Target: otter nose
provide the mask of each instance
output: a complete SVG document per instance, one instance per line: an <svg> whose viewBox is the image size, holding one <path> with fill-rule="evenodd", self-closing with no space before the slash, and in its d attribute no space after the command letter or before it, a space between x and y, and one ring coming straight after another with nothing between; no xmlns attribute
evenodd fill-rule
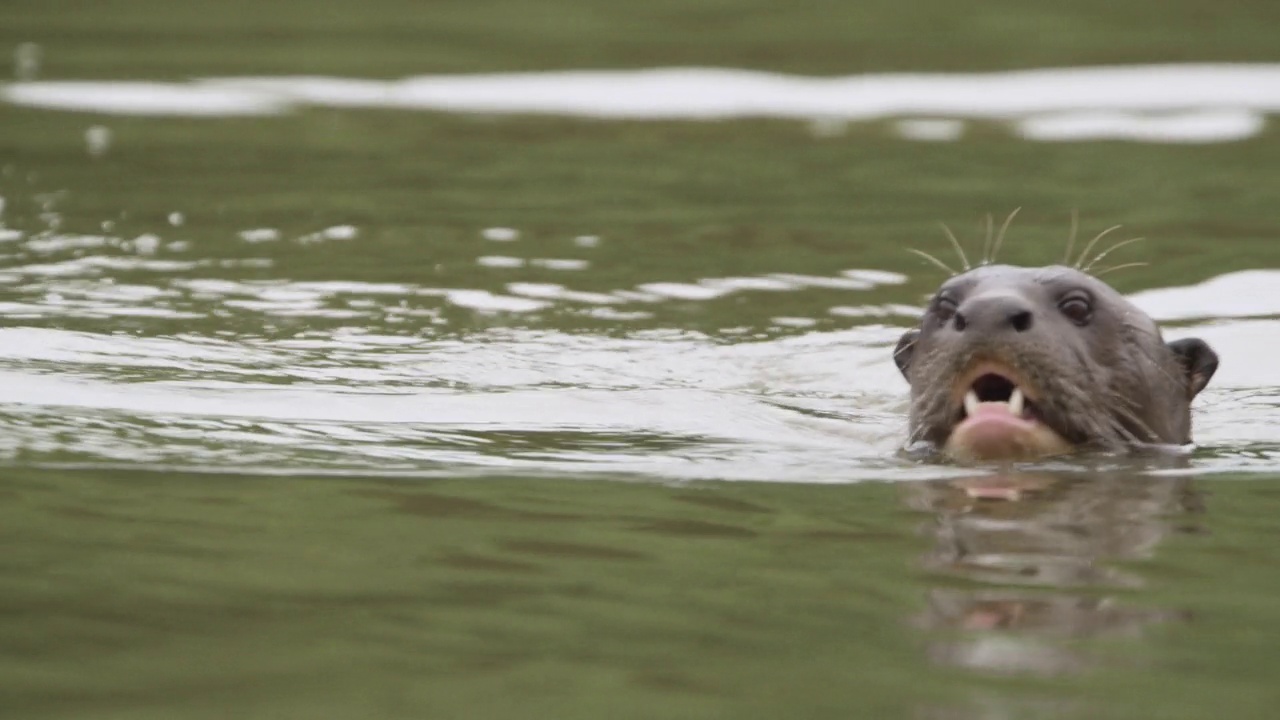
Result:
<svg viewBox="0 0 1280 720"><path fill-rule="evenodd" d="M970 329L992 332L999 332L1011 329L1016 332L1025 332L1033 326L1034 318L1030 303L1021 297L1001 294L979 296L971 298L962 303L955 316L955 327L958 332Z"/></svg>

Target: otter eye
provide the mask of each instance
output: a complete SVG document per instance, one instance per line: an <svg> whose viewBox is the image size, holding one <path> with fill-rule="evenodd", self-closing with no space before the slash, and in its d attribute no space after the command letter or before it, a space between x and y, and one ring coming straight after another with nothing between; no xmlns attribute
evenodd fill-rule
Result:
<svg viewBox="0 0 1280 720"><path fill-rule="evenodd" d="M1087 298L1079 296L1071 296L1062 300L1059 304L1059 308L1062 313L1075 324L1082 326L1088 324L1092 318L1092 306L1090 302Z"/></svg>
<svg viewBox="0 0 1280 720"><path fill-rule="evenodd" d="M943 323L948 322L955 314L957 310L957 304L950 297L940 296L935 299L934 309L936 317Z"/></svg>

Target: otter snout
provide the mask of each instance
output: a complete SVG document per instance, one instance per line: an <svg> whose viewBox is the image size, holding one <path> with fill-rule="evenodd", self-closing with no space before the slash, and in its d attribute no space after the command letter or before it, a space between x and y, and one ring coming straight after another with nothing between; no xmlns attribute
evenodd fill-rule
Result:
<svg viewBox="0 0 1280 720"><path fill-rule="evenodd" d="M971 332L985 336L994 337L1010 332L1021 333L1029 330L1034 326L1035 314L1031 302L1022 296L1012 293L997 292L983 294L967 299L958 307L953 320L953 328L958 332Z"/></svg>

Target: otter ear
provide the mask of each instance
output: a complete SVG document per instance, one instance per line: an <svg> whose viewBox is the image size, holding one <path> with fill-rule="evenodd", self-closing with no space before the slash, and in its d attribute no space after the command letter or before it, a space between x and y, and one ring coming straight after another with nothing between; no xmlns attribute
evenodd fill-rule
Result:
<svg viewBox="0 0 1280 720"><path fill-rule="evenodd" d="M1190 338L1171 342L1167 344L1181 365L1187 378L1189 397L1194 397L1205 388L1216 371L1219 363L1217 355L1206 342L1196 338Z"/></svg>
<svg viewBox="0 0 1280 720"><path fill-rule="evenodd" d="M902 374L906 376L914 352L916 340L918 339L919 333L919 329L913 329L904 333L898 342L894 352L893 359Z"/></svg>

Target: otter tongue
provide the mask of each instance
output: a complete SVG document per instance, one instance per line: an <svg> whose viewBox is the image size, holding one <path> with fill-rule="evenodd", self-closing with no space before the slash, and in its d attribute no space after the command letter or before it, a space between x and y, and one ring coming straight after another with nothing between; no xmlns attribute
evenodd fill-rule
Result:
<svg viewBox="0 0 1280 720"><path fill-rule="evenodd" d="M964 398L965 417L953 428L945 446L946 452L954 458L963 461L1016 460L1029 459L1063 453L1071 450L1071 445L1051 428L1041 422L1034 408L1028 404L1021 390L1016 387L1011 392L1008 401L994 401L982 402L975 391L969 391Z"/></svg>
<svg viewBox="0 0 1280 720"><path fill-rule="evenodd" d="M1013 408L1008 403L1000 401L978 403L976 407L971 410L967 411L966 421L990 417L1010 417L1018 419L1023 419L1020 414L1013 412Z"/></svg>
<svg viewBox="0 0 1280 720"><path fill-rule="evenodd" d="M965 417L954 429L948 443L952 449L971 459L993 459L1018 457L1028 454L1028 450L1039 445L1038 437L1044 430L1033 418L1024 416L1025 401L1020 391L1015 390L1008 401L979 402L976 393L970 392L965 399Z"/></svg>

